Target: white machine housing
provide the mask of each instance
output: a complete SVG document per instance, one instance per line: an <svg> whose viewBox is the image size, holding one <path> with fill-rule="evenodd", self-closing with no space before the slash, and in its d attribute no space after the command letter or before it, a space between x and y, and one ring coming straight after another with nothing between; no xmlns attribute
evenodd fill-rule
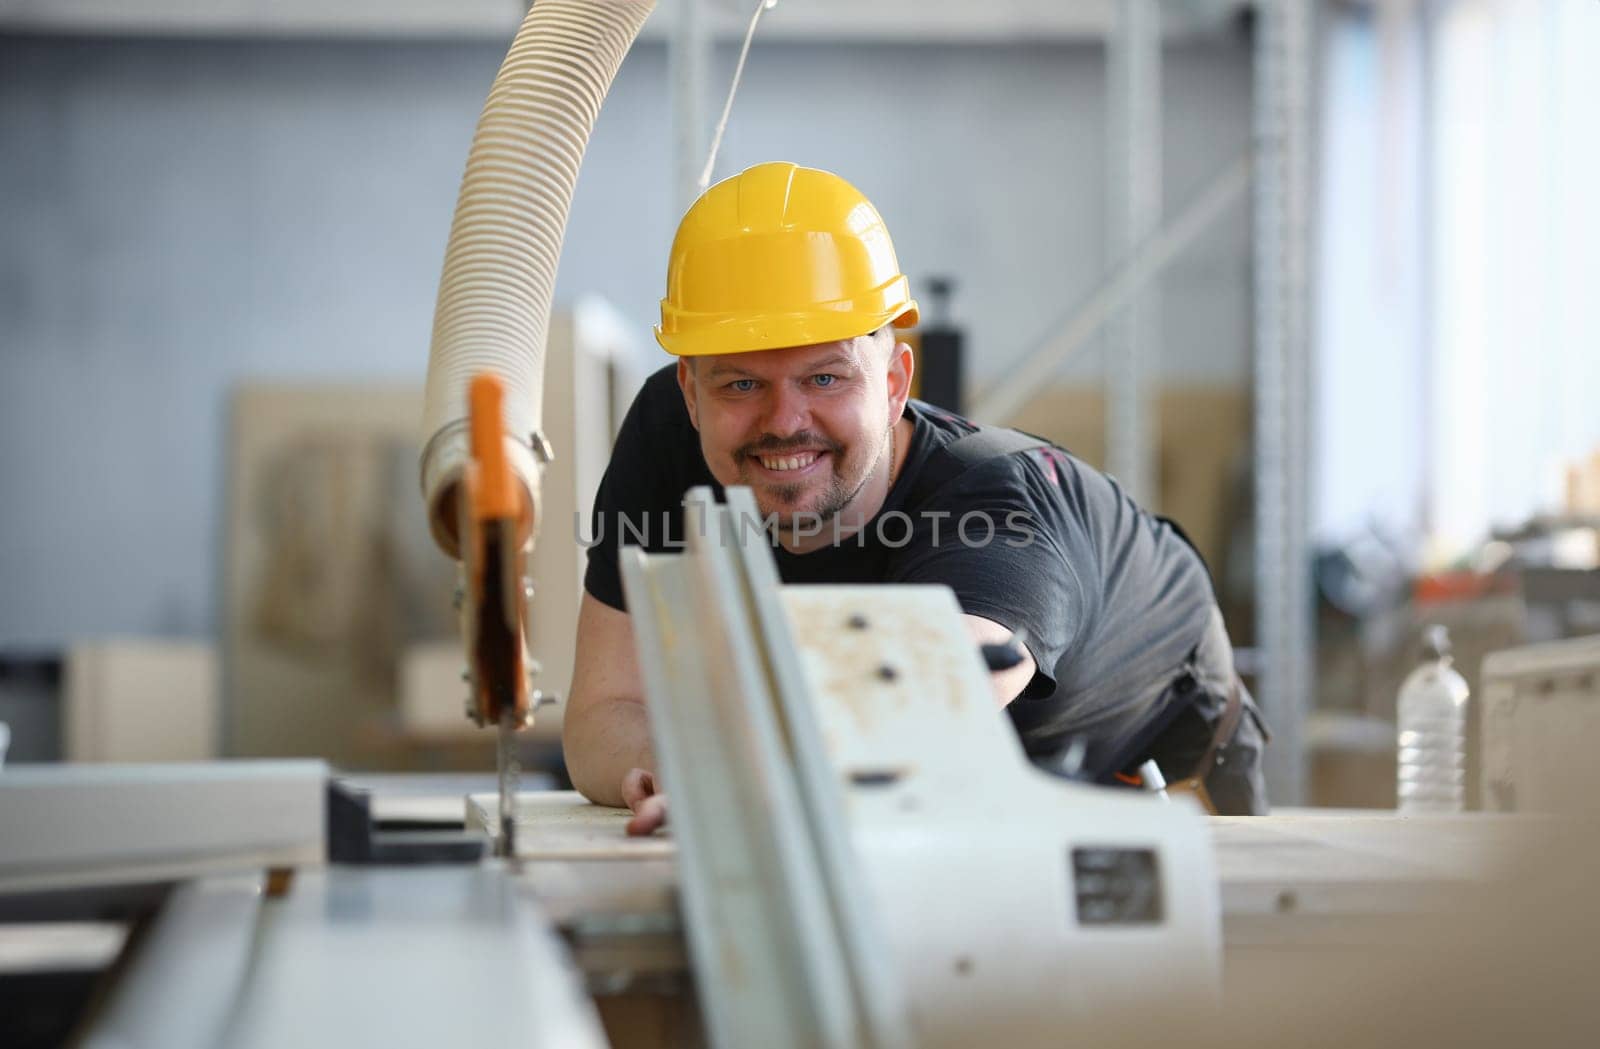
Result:
<svg viewBox="0 0 1600 1049"><path fill-rule="evenodd" d="M1034 768L991 692L988 675L952 592L943 586L784 586L781 597L807 677L830 760L844 783L851 837L911 997L918 1044L972 1045L997 1036L1005 1044L1049 1043L1085 1016L1119 1007L1149 1009L1151 987L1162 987L1161 1001L1178 1009L1202 1008L1219 993L1220 911L1210 832L1193 802L1069 782Z"/></svg>
<svg viewBox="0 0 1600 1049"><path fill-rule="evenodd" d="M1482 675L1482 806L1490 811L1551 812L1592 812L1591 763L1596 743L1600 741L1600 639L1600 635L1506 649L1489 655L1484 661Z"/></svg>
<svg viewBox="0 0 1600 1049"><path fill-rule="evenodd" d="M671 787L683 911L707 1028L714 1046L881 1046L1060 1045L1070 1031L1156 1004L1184 1014L1217 1000L1221 954L1218 880L1204 817L1193 805L1061 780L1033 768L993 696L988 674L951 591L939 586L781 586L750 491L735 486L722 506L703 488L686 498L686 548L682 555L623 550L622 569L661 773Z"/></svg>

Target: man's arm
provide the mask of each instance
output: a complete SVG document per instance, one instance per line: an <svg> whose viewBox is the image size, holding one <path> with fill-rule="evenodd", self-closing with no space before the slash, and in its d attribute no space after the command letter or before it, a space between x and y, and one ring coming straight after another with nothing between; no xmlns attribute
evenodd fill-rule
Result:
<svg viewBox="0 0 1600 1049"><path fill-rule="evenodd" d="M1021 646L1023 659L1017 666L990 674L990 679L997 706L1003 708L1019 696L1032 679L1036 670L1035 660L1025 646ZM1013 632L995 621L976 615L964 613L963 618L970 633L977 645L1010 643L1014 637Z"/></svg>
<svg viewBox="0 0 1600 1049"><path fill-rule="evenodd" d="M648 719L636 657L629 614L610 607L586 592L583 596L578 620L574 677L563 721L563 746L569 773L575 787L594 803L620 807L630 803L623 793L624 778L634 769L655 770Z"/></svg>
<svg viewBox="0 0 1600 1049"><path fill-rule="evenodd" d="M569 772L576 788L596 804L637 808L639 799L624 796L624 781L633 770L642 770L653 778L655 770L647 711L644 705L629 616L584 593L580 609L574 679L563 721L563 745ZM990 675L997 706L1003 707L1018 696L1032 679L1036 663L1024 647L1024 658L1018 666ZM967 614L962 616L976 644L1008 643L1013 637L1012 631L988 618ZM644 793L654 793L655 784L650 781Z"/></svg>

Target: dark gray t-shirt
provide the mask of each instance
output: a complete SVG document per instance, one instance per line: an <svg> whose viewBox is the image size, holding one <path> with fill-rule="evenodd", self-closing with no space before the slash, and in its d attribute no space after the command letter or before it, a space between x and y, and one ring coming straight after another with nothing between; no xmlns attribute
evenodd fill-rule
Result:
<svg viewBox="0 0 1600 1049"><path fill-rule="evenodd" d="M1007 708L1028 752L1037 757L1055 754L1080 735L1090 747L1087 768L1097 775L1160 715L1165 689L1201 638L1214 605L1210 581L1198 556L1170 525L1139 508L1114 481L1059 448L1047 447L1001 456L970 467L913 506L907 504L935 450L978 429L960 417L913 399L905 409L914 429L903 467L879 513L857 534L801 556L773 546L779 575L791 583L940 583L952 588L963 610L1021 631L1039 670L1022 695ZM704 484L723 494L707 467L670 365L648 379L623 423L596 498L584 588L613 608L625 609L618 564L619 545L638 545L653 553L682 548L682 499L687 489Z"/></svg>

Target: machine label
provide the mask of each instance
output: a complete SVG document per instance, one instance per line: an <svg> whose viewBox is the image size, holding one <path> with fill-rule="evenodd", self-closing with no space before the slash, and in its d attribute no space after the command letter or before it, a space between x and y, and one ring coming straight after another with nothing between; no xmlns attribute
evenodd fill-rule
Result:
<svg viewBox="0 0 1600 1049"><path fill-rule="evenodd" d="M1071 852L1072 874L1078 923L1082 925L1139 925L1160 923L1163 918L1161 885L1156 852L1152 849L1098 847L1076 847Z"/></svg>

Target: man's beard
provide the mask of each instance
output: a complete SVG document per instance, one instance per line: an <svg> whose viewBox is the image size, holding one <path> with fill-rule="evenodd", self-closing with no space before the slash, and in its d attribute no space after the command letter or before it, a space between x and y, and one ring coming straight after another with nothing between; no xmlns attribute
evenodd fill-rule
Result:
<svg viewBox="0 0 1600 1049"><path fill-rule="evenodd" d="M748 483L745 465L752 454L781 454L799 447L825 447L829 454L829 478L810 506L789 508L808 490L805 484L788 485L767 483L751 485L763 520L775 521L779 531L793 531L801 527L811 530L821 527L850 506L864 488L887 450L891 428L886 430L872 461L852 485L845 476L846 463L840 453L844 450L836 443L827 441L810 434L803 434L785 441L763 440L741 449L739 455L741 481Z"/></svg>

